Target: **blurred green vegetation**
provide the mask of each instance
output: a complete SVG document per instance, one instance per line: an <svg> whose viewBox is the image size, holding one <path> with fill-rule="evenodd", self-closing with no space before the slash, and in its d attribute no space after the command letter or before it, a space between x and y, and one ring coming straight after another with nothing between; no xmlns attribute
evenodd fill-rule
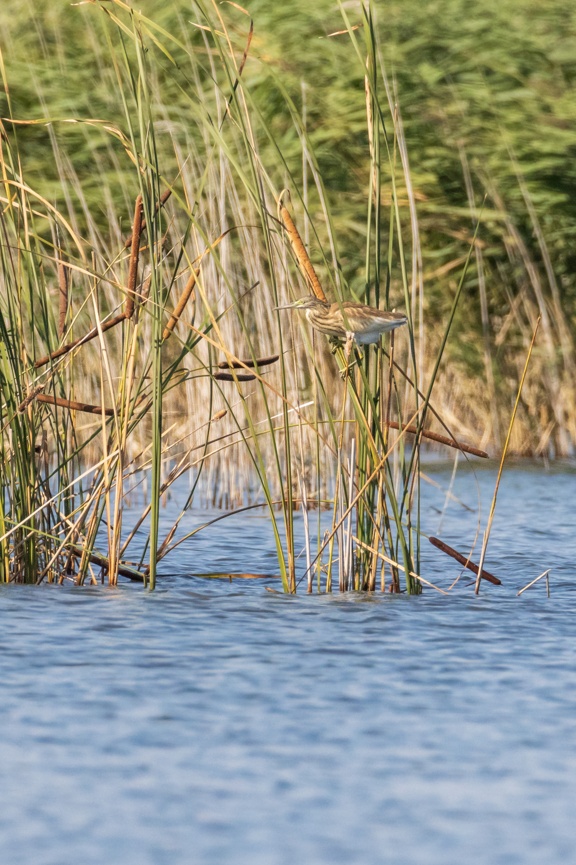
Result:
<svg viewBox="0 0 576 865"><path fill-rule="evenodd" d="M552 376L561 380L572 346L571 328L576 311L576 7L561 0L536 5L530 0L478 0L472 6L464 0L394 0L374 3L383 69L402 121L420 233L418 244L426 288L424 308L432 327L450 308L461 264L472 240L476 212L483 208L479 254L470 267L457 320L462 339L449 348L451 362L476 377L486 364L480 324L490 325L491 361L495 383L510 376L499 359L498 332L516 299L541 291L544 300L533 302L550 313L549 336L563 356ZM366 212L370 191L364 69L343 20L342 8L354 28L362 23L362 5L303 0L278 5L267 0L248 0L243 4L255 26L243 79L267 130L257 144L264 163L280 189L290 174L299 182L303 179L302 142L295 116L302 120L332 209L339 265L352 291L361 297L364 287ZM107 25L106 0L76 6L57 0L4 0L0 8L0 44L9 94L0 94L1 117L106 120L126 132L123 107L108 40L119 40ZM133 168L119 140L93 126L56 124L47 126L5 128L16 137L27 181L60 209L88 210L104 232L112 210L129 218L136 189ZM178 175L173 142L185 147L202 134L191 93L222 74L202 27L206 23L194 2L147 0L140 10L178 41L161 38L171 57L147 39L158 129L166 131L160 169L167 179ZM238 60L248 40L249 18L232 4L220 7L237 38ZM509 335L509 345L520 350L527 344L523 328L531 323L530 304L518 301L514 313L520 328ZM383 162L382 201L390 209L391 189ZM398 193L410 227L406 188L400 184ZM360 26L351 32L362 52L364 29ZM482 312L480 284L486 286L486 309ZM558 320L558 301L569 327ZM387 119L391 147L394 135L389 114ZM231 82L222 80L223 93L229 93ZM191 47L198 63L190 65Z"/></svg>
<svg viewBox="0 0 576 865"><path fill-rule="evenodd" d="M576 184L576 7L559 0L537 5L529 0L480 0L471 8L465 0L405 1L376 3L383 48L383 59L403 120L427 266L433 270L459 255L459 233L471 227L461 161L464 152L473 175L476 204L480 205L486 192L496 191L499 201L487 206L488 241L499 247L500 208L510 214L537 260L539 256L518 176L522 177L539 219L571 312L576 296L576 216L573 190ZM334 2L294 0L288 4L272 4L265 0L247 0L245 7L254 20L254 33L245 78L291 170L297 177L301 160L299 139L285 102L286 93L300 112L305 91L307 129L326 188L331 193L341 234L343 264L351 279L363 256L356 232L362 231L367 189L367 147L363 73L347 33L327 38L327 34L345 29L340 12ZM0 9L0 37L14 118L96 118L121 123L122 111L101 15L94 5L73 6L65 2L5 0ZM131 174L120 145L92 128L58 126L53 129L79 178L89 207L103 212L102 175L119 203L123 196L122 171ZM38 128L18 132L28 174L51 201L62 203L60 171L48 151L50 131ZM202 23L193 3L149 0L141 10L178 39L207 53L202 33L193 23ZM166 111L180 123L186 106L180 90L188 72L185 54L171 45L182 75L157 51L155 68ZM231 8L225 13L236 18L239 48L247 33L247 18ZM347 11L353 26L362 19L353 5ZM5 95L1 97L3 117L8 113ZM208 58L204 60L207 77L210 73Z"/></svg>

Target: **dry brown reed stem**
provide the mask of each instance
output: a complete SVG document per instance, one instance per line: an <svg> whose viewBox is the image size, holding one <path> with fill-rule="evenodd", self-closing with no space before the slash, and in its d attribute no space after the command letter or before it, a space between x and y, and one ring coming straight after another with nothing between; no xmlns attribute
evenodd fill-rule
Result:
<svg viewBox="0 0 576 865"><path fill-rule="evenodd" d="M177 323L194 290L197 278L200 272L200 268L191 271L190 276L174 310L170 318L163 331L162 338L164 340L168 339Z"/></svg>
<svg viewBox="0 0 576 865"><path fill-rule="evenodd" d="M260 367L270 365L278 361L279 359L279 354L262 358L257 358L256 360L248 359L240 359L237 361L232 360L228 361L222 361L217 364L220 369L226 369L231 368L235 369L248 367L253 368L256 366Z"/></svg>
<svg viewBox="0 0 576 865"><path fill-rule="evenodd" d="M481 574L477 565L469 559L439 539L434 537L429 537L430 543L457 561L462 565L477 575L479 579L482 578L495 585L501 585L501 580L482 568Z"/></svg>
<svg viewBox="0 0 576 865"><path fill-rule="evenodd" d="M40 402L54 405L71 410L78 411L100 415L104 414L109 417L114 415L114 410L110 408L104 408L100 406L79 402L46 394L36 394L35 399Z"/></svg>
<svg viewBox="0 0 576 865"><path fill-rule="evenodd" d="M127 289L127 295L125 303L125 315L127 319L131 318L134 312L135 302L135 293L139 260L140 240L143 228L143 204L142 195L140 194L136 197L135 206L130 249L130 256Z"/></svg>
<svg viewBox="0 0 576 865"><path fill-rule="evenodd" d="M461 443L456 440L436 433L428 429L423 429L419 431L416 426L401 426L397 421L385 420L384 425L393 429L399 430L400 429L404 430L408 433L415 435L419 433L421 436L464 452L469 453L484 458L489 458L488 453L472 446Z"/></svg>
<svg viewBox="0 0 576 865"><path fill-rule="evenodd" d="M68 308L68 293L69 273L65 263L59 256L57 259L57 265L59 289L59 307L58 330L58 334L61 338L65 330L67 310Z"/></svg>
<svg viewBox="0 0 576 865"><path fill-rule="evenodd" d="M51 361L58 359L78 346L90 341L99 335L98 328L95 327L83 336L61 347L48 355L41 358L34 363L34 368L37 369L45 365ZM101 331L105 332L126 319L126 314L123 312L101 325Z"/></svg>
<svg viewBox="0 0 576 865"><path fill-rule="evenodd" d="M161 194L160 199L157 203L155 207L155 213L157 213L161 207L163 207L166 202L172 193L172 189L167 189ZM126 239L124 243L124 248L127 249L132 246L134 231L134 225L133 227L132 234L128 237ZM141 219L140 234L147 228L147 224L145 219Z"/></svg>
<svg viewBox="0 0 576 865"><path fill-rule="evenodd" d="M327 299L304 245L299 233L289 212L283 203L281 194L278 199L279 214L286 230L297 260L299 266L306 278L315 296L326 303Z"/></svg>

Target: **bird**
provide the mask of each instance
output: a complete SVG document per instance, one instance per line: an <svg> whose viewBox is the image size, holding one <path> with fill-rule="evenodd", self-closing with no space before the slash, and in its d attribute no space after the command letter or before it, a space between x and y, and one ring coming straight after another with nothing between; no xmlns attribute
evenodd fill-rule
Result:
<svg viewBox="0 0 576 865"><path fill-rule="evenodd" d="M350 345L354 341L360 345L378 343L382 334L393 330L407 323L407 317L404 313L382 311L378 308L351 301L336 302L331 304L312 295L308 295L288 304L275 307L275 309L298 309L305 310L307 319L314 328L332 338L345 341Z"/></svg>

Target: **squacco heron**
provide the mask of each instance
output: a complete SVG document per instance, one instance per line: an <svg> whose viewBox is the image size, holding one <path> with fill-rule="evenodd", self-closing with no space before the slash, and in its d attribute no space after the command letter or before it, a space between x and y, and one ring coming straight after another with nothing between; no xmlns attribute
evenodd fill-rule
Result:
<svg viewBox="0 0 576 865"><path fill-rule="evenodd" d="M344 340L350 345L352 340L361 345L378 343L382 334L393 330L407 323L407 317L403 313L383 311L377 308L351 301L336 302L331 304L323 301L313 295L300 298L292 303L276 307L276 309L298 309L305 310L307 319L315 329L333 338Z"/></svg>

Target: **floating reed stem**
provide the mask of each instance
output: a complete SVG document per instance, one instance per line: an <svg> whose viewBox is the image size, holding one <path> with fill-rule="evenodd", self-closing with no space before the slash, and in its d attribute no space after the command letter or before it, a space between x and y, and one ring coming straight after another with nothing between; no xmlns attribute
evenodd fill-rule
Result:
<svg viewBox="0 0 576 865"><path fill-rule="evenodd" d="M278 206L280 218L286 230L297 260L299 266L306 278L315 296L326 303L327 299L299 233L289 212L281 200L285 191L280 194L278 201Z"/></svg>
<svg viewBox="0 0 576 865"><path fill-rule="evenodd" d="M421 436L446 445L464 452L469 453L484 458L489 458L489 454L475 447L461 443L456 440L434 432L428 429L423 429L419 431ZM384 425L393 429L402 430L414 435L418 434L418 428L412 425L406 426L401 426L397 421L385 420Z"/></svg>
<svg viewBox="0 0 576 865"><path fill-rule="evenodd" d="M206 573L194 573L190 575L197 578L210 579L225 579L231 581L235 579L278 579L277 575L271 574L256 573L214 572L208 572Z"/></svg>
<svg viewBox="0 0 576 865"><path fill-rule="evenodd" d="M74 544L68 544L65 546L78 556L85 555L91 563L95 564L101 567L105 570L109 570L109 561L107 557L97 552L86 553L84 549ZM144 575L135 568L129 567L125 565L119 564L116 569L119 574L137 582L144 582Z"/></svg>
<svg viewBox="0 0 576 865"><path fill-rule="evenodd" d="M356 544L371 553L376 557L387 563L395 569L399 569L406 573L406 569L403 565L381 552L380 550L365 543L358 538L354 537ZM424 585L429 587L444 595L448 595L449 593L412 571L408 571L407 574L417 580ZM400 587L397 581L393 579L390 585L389 593L400 593Z"/></svg>
<svg viewBox="0 0 576 865"><path fill-rule="evenodd" d="M34 363L34 368L37 369L45 365L51 361L59 358L66 354L76 347L94 339L99 333L98 328L95 327L85 335L65 345L51 353L41 358ZM127 318L124 312L109 320L101 325L101 331L106 332Z"/></svg>
<svg viewBox="0 0 576 865"><path fill-rule="evenodd" d="M466 568L477 575L478 579L482 578L495 585L501 585L501 580L485 570L480 571L478 566L468 558L463 555L436 537L429 537L429 541L436 547L457 561Z"/></svg>

